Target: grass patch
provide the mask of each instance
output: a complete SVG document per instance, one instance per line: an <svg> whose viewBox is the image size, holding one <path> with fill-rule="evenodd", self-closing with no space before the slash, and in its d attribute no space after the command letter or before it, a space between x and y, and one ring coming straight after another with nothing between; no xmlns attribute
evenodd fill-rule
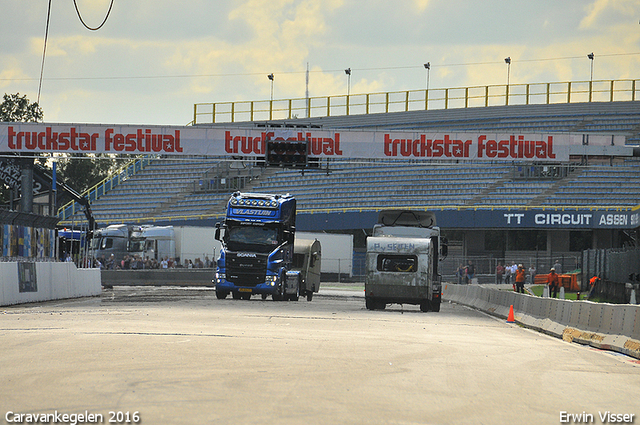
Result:
<svg viewBox="0 0 640 425"><path fill-rule="evenodd" d="M533 293L535 296L542 297L545 286L546 285L535 285L529 288ZM570 300L577 300L578 298L578 292L571 292L565 291L565 299ZM581 292L581 299L585 299L584 296L589 294L582 294ZM558 292L558 297L559 295L559 290Z"/></svg>

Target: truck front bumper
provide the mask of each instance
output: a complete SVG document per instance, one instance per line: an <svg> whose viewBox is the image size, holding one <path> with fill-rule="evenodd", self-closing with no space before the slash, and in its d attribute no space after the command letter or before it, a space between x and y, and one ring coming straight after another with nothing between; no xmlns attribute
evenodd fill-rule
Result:
<svg viewBox="0 0 640 425"><path fill-rule="evenodd" d="M267 294L271 295L278 292L277 285L267 282L255 285L256 286L240 286L228 281L222 279L218 279L215 283L215 290L218 291L231 293L235 292L257 294Z"/></svg>

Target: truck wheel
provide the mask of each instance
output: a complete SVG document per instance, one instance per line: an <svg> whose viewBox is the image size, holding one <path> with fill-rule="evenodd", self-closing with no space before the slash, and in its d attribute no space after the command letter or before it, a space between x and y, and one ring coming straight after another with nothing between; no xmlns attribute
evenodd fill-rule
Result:
<svg viewBox="0 0 640 425"><path fill-rule="evenodd" d="M229 292L223 291L217 291L216 289L216 295L217 299L225 299L227 297L228 293Z"/></svg>
<svg viewBox="0 0 640 425"><path fill-rule="evenodd" d="M439 312L440 310L441 301L439 297L437 300L432 300L431 303L431 311L435 312Z"/></svg>
<svg viewBox="0 0 640 425"><path fill-rule="evenodd" d="M431 305L430 301L426 300L420 303L420 311L425 312L426 312L430 311L431 307Z"/></svg>
<svg viewBox="0 0 640 425"><path fill-rule="evenodd" d="M238 300L241 299L241 294L238 292L234 292L233 291L232 296L234 300Z"/></svg>
<svg viewBox="0 0 640 425"><path fill-rule="evenodd" d="M277 289L277 290L274 294L273 292L272 299L275 301L281 301L286 300L286 295L284 292L284 286L282 283Z"/></svg>
<svg viewBox="0 0 640 425"><path fill-rule="evenodd" d="M307 291L306 294L306 298L308 302L312 301L313 295L313 291Z"/></svg>
<svg viewBox="0 0 640 425"><path fill-rule="evenodd" d="M380 301L376 301L376 309L383 310L386 308L386 303L383 299L382 301L378 300Z"/></svg>
<svg viewBox="0 0 640 425"><path fill-rule="evenodd" d="M263 294L262 293L261 298L263 301L267 299L268 295L269 294Z"/></svg>
<svg viewBox="0 0 640 425"><path fill-rule="evenodd" d="M365 300L365 305L368 310L375 310L376 308L376 303L374 299L367 297Z"/></svg>

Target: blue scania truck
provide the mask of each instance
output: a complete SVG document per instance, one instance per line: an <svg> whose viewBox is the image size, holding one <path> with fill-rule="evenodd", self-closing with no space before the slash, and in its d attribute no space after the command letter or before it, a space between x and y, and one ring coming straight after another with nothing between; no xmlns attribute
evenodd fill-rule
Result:
<svg viewBox="0 0 640 425"><path fill-rule="evenodd" d="M306 296L309 301L319 289L320 243L307 244L305 252L294 255L296 200L292 195L278 195L234 192L227 203L227 214L222 224L217 223L215 236L222 244L214 281L217 299L224 299L230 294L236 299L249 299L253 294L261 295L265 300L270 294L274 300L298 300L299 296ZM317 280L314 273L304 273L310 270L317 270ZM295 264L298 257L300 264Z"/></svg>

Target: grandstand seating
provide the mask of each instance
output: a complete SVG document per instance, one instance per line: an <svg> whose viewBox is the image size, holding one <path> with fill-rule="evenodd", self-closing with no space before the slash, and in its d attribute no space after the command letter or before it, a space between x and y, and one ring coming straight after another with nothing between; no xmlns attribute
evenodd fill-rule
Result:
<svg viewBox="0 0 640 425"><path fill-rule="evenodd" d="M353 164L347 161L334 161L328 171L302 172L295 170L278 170L257 180L247 190L270 193L291 193L297 197L299 210L356 210L417 207L440 208L473 207L477 208L554 206L563 207L584 207L601 206L627 208L640 204L640 163L634 163L611 166L598 165L579 167L569 176L559 180L514 179L512 165L503 163L489 164L479 163L396 163L374 162ZM207 193L197 191L195 183L217 160L179 161L155 160L144 172L132 177L93 203L94 214L101 225L138 221L193 218L223 214L229 191Z"/></svg>
<svg viewBox="0 0 640 425"><path fill-rule="evenodd" d="M102 224L112 224L126 222L147 217L153 217L160 208L160 214L172 211L173 205L169 205L172 200L184 198L194 186L194 182L220 160L201 158L178 158L174 159L160 158L153 161L143 170L134 175L101 197L92 204L92 209L97 221ZM166 204L168 208L161 208ZM175 215L181 210L176 210Z"/></svg>

